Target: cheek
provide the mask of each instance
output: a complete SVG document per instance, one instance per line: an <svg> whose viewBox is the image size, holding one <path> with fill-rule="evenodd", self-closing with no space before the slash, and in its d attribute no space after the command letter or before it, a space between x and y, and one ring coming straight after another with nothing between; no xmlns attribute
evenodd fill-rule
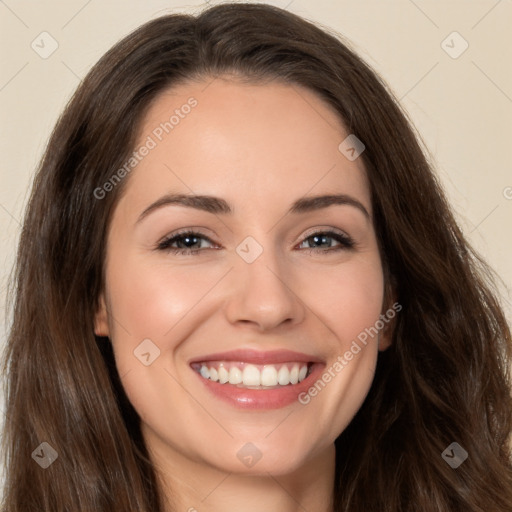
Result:
<svg viewBox="0 0 512 512"><path fill-rule="evenodd" d="M384 289L382 272L379 260L375 260L370 264L349 264L330 275L329 279L316 280L319 285L323 284L324 294L315 292L309 304L315 310L322 323L322 332L328 342L330 355L325 369L322 374L300 398L300 402L306 408L308 417L314 417L318 428L326 432L325 439L332 441L346 428L361 406L372 384L378 355L377 344L378 335L375 327L381 313Z"/></svg>
<svg viewBox="0 0 512 512"><path fill-rule="evenodd" d="M166 347L164 341L176 337L170 334L181 320L190 313L215 281L215 272L199 273L191 267L172 269L166 266L125 261L112 270L108 276L110 285L109 292L112 314L114 318L114 328L117 338L131 338L132 342L140 341L145 338L154 339L163 351Z"/></svg>
<svg viewBox="0 0 512 512"><path fill-rule="evenodd" d="M182 340L186 340L194 320L195 307L215 281L211 271L206 275L190 268L172 268L164 265L157 265L135 258L116 259L118 263L107 271L111 320L111 335L117 369L124 389L131 403L143 420L150 424L160 425L164 432L167 425L173 424L178 413L189 405L179 383L183 369L175 367L173 355ZM185 437L187 431L181 431L181 424L174 429Z"/></svg>
<svg viewBox="0 0 512 512"><path fill-rule="evenodd" d="M320 317L324 324L328 325L335 334L338 342L344 345L348 344L367 328L374 325L378 319L382 308L384 288L383 274L379 258L372 256L365 259L355 259L342 265L325 270L315 275L313 280L309 279L302 286L305 303L311 306Z"/></svg>

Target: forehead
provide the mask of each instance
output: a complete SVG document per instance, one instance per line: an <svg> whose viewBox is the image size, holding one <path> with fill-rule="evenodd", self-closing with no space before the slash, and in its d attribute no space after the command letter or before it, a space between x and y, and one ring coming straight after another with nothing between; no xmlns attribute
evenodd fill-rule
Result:
<svg viewBox="0 0 512 512"><path fill-rule="evenodd" d="M174 192L216 195L247 209L258 208L263 204L289 203L301 196L325 193L349 193L356 196L371 210L369 189L365 170L361 158L349 161L339 149L340 143L349 135L337 113L317 95L304 87L276 82L261 84L247 84L233 79L218 78L208 81L182 84L165 91L156 97L142 122L137 143L134 150L139 152L139 160L130 175L125 197L137 208L165 193Z"/></svg>

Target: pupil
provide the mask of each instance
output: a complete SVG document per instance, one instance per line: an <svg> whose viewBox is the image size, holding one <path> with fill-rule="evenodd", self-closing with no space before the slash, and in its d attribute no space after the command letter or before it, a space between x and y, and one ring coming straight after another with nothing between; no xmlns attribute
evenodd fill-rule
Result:
<svg viewBox="0 0 512 512"><path fill-rule="evenodd" d="M325 242L328 237L325 235L317 235L313 236L315 243L327 243Z"/></svg>
<svg viewBox="0 0 512 512"><path fill-rule="evenodd" d="M188 237L184 237L183 240L187 248L191 247L189 246L191 245L195 245L197 242L197 237L186 236ZM194 241L191 243L189 242Z"/></svg>

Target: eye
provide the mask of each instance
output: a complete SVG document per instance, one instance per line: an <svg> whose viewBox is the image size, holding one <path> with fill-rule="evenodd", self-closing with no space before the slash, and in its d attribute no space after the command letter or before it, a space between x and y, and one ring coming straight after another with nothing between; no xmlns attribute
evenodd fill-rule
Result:
<svg viewBox="0 0 512 512"><path fill-rule="evenodd" d="M156 249L182 255L198 255L202 250L207 249L202 243L203 241L210 244L214 244L211 239L199 232L187 230L169 236L158 243ZM307 236L299 246L311 241L314 244L328 244L327 248L317 247L307 247L303 249L310 252L331 253L335 251L351 249L355 246L354 240L342 232L328 231L315 232ZM329 240L335 240L339 245L333 247Z"/></svg>
<svg viewBox="0 0 512 512"><path fill-rule="evenodd" d="M173 235L162 240L157 246L157 250L167 251L173 253L173 254L196 255L204 248L201 243L201 241L206 241L212 244L214 243L207 237L199 232L189 231L183 231ZM177 247L173 247L176 243Z"/></svg>
<svg viewBox="0 0 512 512"><path fill-rule="evenodd" d="M327 248L322 251L322 247L307 247L304 249L308 251L319 252L325 254L337 251L351 249L355 247L355 243L351 237L343 233L330 230L322 231L315 232L306 237L299 247L305 243L309 243L323 245L327 244ZM339 245L333 247L330 241L335 240Z"/></svg>

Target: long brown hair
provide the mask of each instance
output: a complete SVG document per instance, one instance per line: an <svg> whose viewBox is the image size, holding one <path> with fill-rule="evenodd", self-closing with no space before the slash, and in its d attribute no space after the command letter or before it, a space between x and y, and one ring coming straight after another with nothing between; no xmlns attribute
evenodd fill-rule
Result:
<svg viewBox="0 0 512 512"><path fill-rule="evenodd" d="M198 16L166 15L145 24L110 49L83 80L55 127L36 177L21 234L16 267L12 325L6 349L5 369L7 374L5 437L6 473L4 508L7 512L50 511L163 511L163 498L139 429L139 419L120 385L109 343L93 334L93 320L104 279L105 238L112 211L129 177L99 201L93 192L115 174L133 150L143 115L159 93L181 81L231 74L253 82L272 79L305 86L325 100L366 147L362 155L371 187L375 224L388 283L403 308L394 325L391 348L380 354L373 385L361 409L336 441L336 473L334 511L505 512L512 510L512 467L509 440L512 429L512 400L510 392L511 334L500 305L492 272L465 241L406 116L381 80L341 39L286 11L262 4L223 4L209 8ZM58 458L44 470L30 456L45 441L58 453ZM455 441L469 456L456 470L440 454Z"/></svg>

